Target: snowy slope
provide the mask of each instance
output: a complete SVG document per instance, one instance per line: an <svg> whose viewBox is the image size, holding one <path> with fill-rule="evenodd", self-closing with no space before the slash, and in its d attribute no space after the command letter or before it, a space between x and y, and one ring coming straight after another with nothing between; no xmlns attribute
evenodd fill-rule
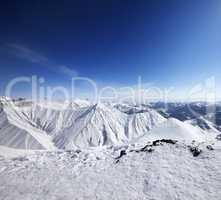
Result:
<svg viewBox="0 0 221 200"><path fill-rule="evenodd" d="M32 154L36 154L37 152L37 150L23 149L14 148L3 146L0 145L0 156L8 158L14 158L27 156ZM43 152L45 150L38 150L39 152Z"/></svg>
<svg viewBox="0 0 221 200"><path fill-rule="evenodd" d="M218 133L219 131L217 129L215 124L210 121L209 121L202 117L201 117L194 119L185 121L185 122L193 125L197 127L200 127L202 130L214 133Z"/></svg>
<svg viewBox="0 0 221 200"><path fill-rule="evenodd" d="M49 150L55 149L54 145L52 142L50 137L43 131L37 128L35 124L31 121L29 121L26 117L11 101L5 100L1 100L0 111L0 145L3 145L16 148L27 149L51 149Z"/></svg>
<svg viewBox="0 0 221 200"><path fill-rule="evenodd" d="M149 133L140 138L139 141L146 140L144 141L148 141L160 139L172 139L181 141L185 141L184 140L189 142L194 140L197 141L205 141L207 138L207 133L204 133L200 128L192 126L191 124L185 123L179 120L173 118L169 118L169 119L165 121L158 126L154 127L153 129L149 131Z"/></svg>
<svg viewBox="0 0 221 200"><path fill-rule="evenodd" d="M220 144L214 145L214 150L210 150L206 148L206 144L201 147L202 152L198 157L194 157L190 151L187 145L179 143L174 145L170 144L165 144L153 147L151 152L145 152L141 151L137 148L130 147L126 148L126 155L117 160L116 158L122 149L110 148L97 148L89 150L79 151L47 152L37 153L16 157L12 159L0 157L0 189L1 199L14 200L46 199L50 200L59 199L71 200L75 199L80 200L94 200L99 199L106 200L120 200L124 199L133 200L166 200L170 199L189 200L216 200L220 199L221 193L221 175L220 171L221 167L221 148Z"/></svg>

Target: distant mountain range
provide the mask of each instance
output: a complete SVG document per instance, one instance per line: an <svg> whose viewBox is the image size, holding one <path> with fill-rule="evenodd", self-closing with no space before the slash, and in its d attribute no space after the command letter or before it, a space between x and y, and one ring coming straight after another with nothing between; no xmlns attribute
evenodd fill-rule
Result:
<svg viewBox="0 0 221 200"><path fill-rule="evenodd" d="M216 113L207 112L212 105L202 102L193 103L189 104L185 103L170 103L166 104L158 102L145 105L135 105L127 103L118 104L114 103L101 103L93 104L84 100L78 100L71 102L60 103L46 102L36 103L22 99L17 101L5 98L1 98L0 103L0 145L22 149L65 149L93 147L111 145L120 145L134 143L138 141L160 139L164 138L180 140L195 140L202 141L211 137L215 138L220 133L221 121L221 105L216 105Z"/></svg>

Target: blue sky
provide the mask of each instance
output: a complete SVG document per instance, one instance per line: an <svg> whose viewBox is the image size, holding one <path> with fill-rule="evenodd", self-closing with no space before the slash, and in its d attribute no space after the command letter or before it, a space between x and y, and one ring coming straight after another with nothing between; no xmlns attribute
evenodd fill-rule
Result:
<svg viewBox="0 0 221 200"><path fill-rule="evenodd" d="M221 82L219 77L221 70L221 0L149 0L137 1L129 0L125 1L121 0L105 1L101 0L75 1L50 1L19 0L2 3L0 10L0 84L0 91L2 96L7 84L13 77L37 75L45 78L46 84L54 86L61 85L68 87L70 80L70 74L91 78L96 81L102 86L128 86L136 84L139 75L143 81L162 88L167 87L175 87L179 92L203 81L211 76L215 77L217 89L219 92ZM27 95L30 91L24 86L20 86L16 92L17 96Z"/></svg>

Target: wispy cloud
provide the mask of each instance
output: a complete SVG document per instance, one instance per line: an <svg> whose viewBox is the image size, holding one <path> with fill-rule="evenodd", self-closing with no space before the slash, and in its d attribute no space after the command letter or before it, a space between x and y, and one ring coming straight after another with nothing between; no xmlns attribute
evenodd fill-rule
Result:
<svg viewBox="0 0 221 200"><path fill-rule="evenodd" d="M55 72L60 73L66 76L70 77L74 77L78 76L78 75L77 71L72 69L65 65L58 65L56 64L51 60L47 57L29 48L19 44L11 43L10 44L6 44L6 47L9 53L18 58L21 59L25 60L31 63L35 63L48 68L49 69Z"/></svg>
<svg viewBox="0 0 221 200"><path fill-rule="evenodd" d="M73 77L76 77L78 75L77 71L74 70L69 68L70 67L64 66L66 65L61 65L60 67L59 65L59 70L65 75Z"/></svg>
<svg viewBox="0 0 221 200"><path fill-rule="evenodd" d="M7 44L6 46L8 47L9 51L9 53L11 53L17 57L33 63L46 64L48 64L49 60L48 58L26 47L16 44Z"/></svg>

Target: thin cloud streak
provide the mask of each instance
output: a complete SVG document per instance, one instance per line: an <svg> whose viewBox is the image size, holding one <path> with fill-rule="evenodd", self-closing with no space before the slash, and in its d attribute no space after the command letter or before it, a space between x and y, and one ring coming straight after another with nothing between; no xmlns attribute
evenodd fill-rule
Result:
<svg viewBox="0 0 221 200"><path fill-rule="evenodd" d="M49 59L46 57L42 55L41 55L34 51L26 47L16 44L8 44L6 45L9 49L9 52L16 56L17 57L33 63L46 64L50 63L49 62Z"/></svg>
<svg viewBox="0 0 221 200"><path fill-rule="evenodd" d="M57 65L53 63L50 59L43 55L42 55L35 51L22 45L18 44L10 43L11 44L6 44L6 47L9 53L20 59L22 59L28 61L28 62L38 64L42 66L46 67L51 70L62 74L70 78L78 76L78 74L76 70L71 69L65 65Z"/></svg>

